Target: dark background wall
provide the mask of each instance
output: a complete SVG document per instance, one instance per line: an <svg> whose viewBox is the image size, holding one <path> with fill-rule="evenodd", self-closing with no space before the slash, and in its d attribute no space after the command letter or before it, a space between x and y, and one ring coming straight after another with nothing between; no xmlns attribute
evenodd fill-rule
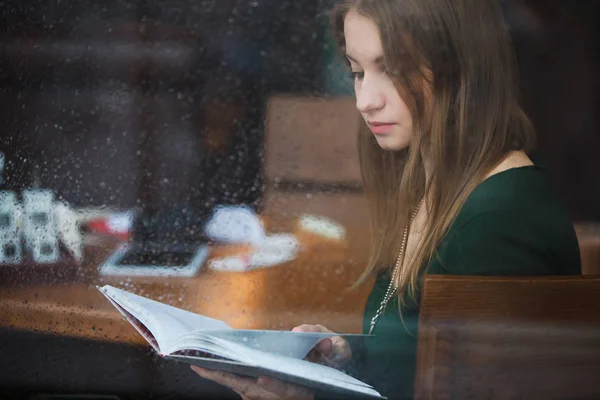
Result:
<svg viewBox="0 0 600 400"><path fill-rule="evenodd" d="M550 173L560 194L574 219L581 221L600 220L600 179L599 70L598 27L600 3L593 0L528 0L520 16L514 15L516 49L521 69L521 83L525 108L532 119L538 132L539 147L547 161Z"/></svg>

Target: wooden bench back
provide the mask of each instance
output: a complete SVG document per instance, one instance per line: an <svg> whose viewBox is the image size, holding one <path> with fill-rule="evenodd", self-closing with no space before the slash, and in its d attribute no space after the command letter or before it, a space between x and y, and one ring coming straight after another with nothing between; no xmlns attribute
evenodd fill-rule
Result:
<svg viewBox="0 0 600 400"><path fill-rule="evenodd" d="M302 97L281 95L272 97L268 100L265 127L265 176L268 182L280 181L295 182L361 184L360 169L356 147L356 140L360 119L352 96L333 97Z"/></svg>
<svg viewBox="0 0 600 400"><path fill-rule="evenodd" d="M367 202L362 192L361 174L356 144L360 117L356 109L353 96L323 97L277 94L268 99L265 121L265 153L263 169L266 185L263 201L264 212L268 214L284 214L291 220L303 214L313 214L329 218L345 227L350 237L364 237L369 225ZM368 244L363 240L358 243L361 250L354 256L360 264L364 264L368 256ZM274 228L288 229L283 226L279 227L277 221L272 221Z"/></svg>
<svg viewBox="0 0 600 400"><path fill-rule="evenodd" d="M426 278L420 312L415 399L576 399L600 398L600 277L546 277L524 278L432 276Z"/></svg>

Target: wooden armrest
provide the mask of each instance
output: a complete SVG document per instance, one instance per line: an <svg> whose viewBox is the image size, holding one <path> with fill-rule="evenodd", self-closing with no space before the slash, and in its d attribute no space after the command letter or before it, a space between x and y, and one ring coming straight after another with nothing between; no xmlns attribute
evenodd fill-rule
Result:
<svg viewBox="0 0 600 400"><path fill-rule="evenodd" d="M591 398L600 393L600 382L597 377L600 360L600 276L523 277L451 276L431 275L426 278L420 311L415 399L449 398Z"/></svg>

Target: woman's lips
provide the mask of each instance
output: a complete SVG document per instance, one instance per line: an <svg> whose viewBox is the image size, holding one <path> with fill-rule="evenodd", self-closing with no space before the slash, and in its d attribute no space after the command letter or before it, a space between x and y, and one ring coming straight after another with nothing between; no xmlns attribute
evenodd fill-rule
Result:
<svg viewBox="0 0 600 400"><path fill-rule="evenodd" d="M394 123L372 122L369 122L368 124L372 132L377 135L380 135L388 133L396 124Z"/></svg>

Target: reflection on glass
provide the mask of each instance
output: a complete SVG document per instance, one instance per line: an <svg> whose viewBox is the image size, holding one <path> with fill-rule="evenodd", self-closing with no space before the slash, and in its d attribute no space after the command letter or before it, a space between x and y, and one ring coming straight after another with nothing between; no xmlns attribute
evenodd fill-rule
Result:
<svg viewBox="0 0 600 400"><path fill-rule="evenodd" d="M3 229L9 227L11 224L11 217L9 214L3 213L1 214L0 215L0 229Z"/></svg>
<svg viewBox="0 0 600 400"><path fill-rule="evenodd" d="M327 12L337 0L165 0L75 1L6 0L0 8L0 316L19 329L104 340L105 345L137 340L111 317L109 307L89 293L89 287L102 281L185 309L207 313L238 328L285 329L313 320L338 331L360 332L365 292L346 291L369 261L369 214L363 191L356 142L357 121L353 86L330 33ZM596 63L591 54L595 29L588 2L541 2L502 0L519 59L524 105L542 135L540 141L562 196L578 220L599 220L597 120L594 107ZM248 209L256 229L247 229L242 219L225 234L209 236L205 226L217 209ZM79 364L82 370L97 363L69 347L55 364L21 368L37 374ZM156 359L126 360L118 350L108 365L128 365L136 373L156 364ZM589 265L596 266L598 229L586 231ZM159 397L161 388L145 381L141 385ZM32 384L60 380L31 377ZM75 383L90 380L72 373Z"/></svg>
<svg viewBox="0 0 600 400"><path fill-rule="evenodd" d="M39 212L35 212L33 213L32 213L30 218L31 218L33 224L39 226L46 225L49 221L48 215L47 213Z"/></svg>

